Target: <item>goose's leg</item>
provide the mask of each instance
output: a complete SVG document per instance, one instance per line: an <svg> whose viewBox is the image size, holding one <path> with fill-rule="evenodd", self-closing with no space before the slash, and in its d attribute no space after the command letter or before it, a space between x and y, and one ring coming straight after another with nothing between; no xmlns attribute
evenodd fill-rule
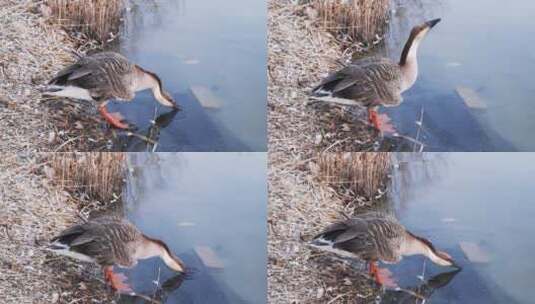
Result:
<svg viewBox="0 0 535 304"><path fill-rule="evenodd" d="M124 293L128 294L133 292L133 291L130 286L126 283L125 282L127 278L125 275L118 273L117 274L113 272L113 266L106 266L108 267L104 267L104 274L106 281L108 281L113 289L118 292L120 293Z"/></svg>
<svg viewBox="0 0 535 304"><path fill-rule="evenodd" d="M385 114L378 114L375 108L368 108L368 114L369 120L374 126L374 127L382 133L395 133L396 131L392 124L390 123L391 119Z"/></svg>
<svg viewBox="0 0 535 304"><path fill-rule="evenodd" d="M99 105L98 109L103 118L114 127L121 129L127 129L129 128L128 124L127 124L122 121L123 117L118 113L111 113L107 111L106 106L108 102L107 100Z"/></svg>
<svg viewBox="0 0 535 304"><path fill-rule="evenodd" d="M397 288L398 286L396 282L392 277L392 274L388 269L384 268L380 268L377 266L377 262L369 262L369 268L370 274L374 277L376 282L381 285L390 288Z"/></svg>

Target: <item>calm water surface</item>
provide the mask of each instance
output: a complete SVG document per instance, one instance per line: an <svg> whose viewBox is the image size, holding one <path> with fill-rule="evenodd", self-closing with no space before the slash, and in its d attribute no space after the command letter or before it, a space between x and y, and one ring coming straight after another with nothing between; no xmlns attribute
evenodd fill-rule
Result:
<svg viewBox="0 0 535 304"><path fill-rule="evenodd" d="M425 150L436 151L507 151L516 150L535 151L535 141L532 134L535 130L535 112L533 76L535 69L535 42L532 38L535 34L535 2L528 0L510 0L505 6L503 1L469 0L414 0L402 1L394 0L393 19L387 39L387 55L397 59L412 27L432 18L442 17L442 21L434 27L422 43L419 53L419 78L414 87L404 94L404 102L400 107L388 110L401 132L414 137L417 129L415 123L424 108L424 137L419 138L429 145ZM454 91L458 87L467 87L475 91L486 103L487 111L470 111Z"/></svg>
<svg viewBox="0 0 535 304"><path fill-rule="evenodd" d="M161 78L165 88L178 102L183 109L159 130L157 151L266 151L266 66L267 62L266 35L267 1L234 0L230 1L216 0L163 0L159 1L136 1L126 16L124 33L120 42L120 50L130 59L149 70L156 72ZM128 104L116 104L112 106L139 128L138 132L146 136L150 131L150 120L169 110L160 106L155 115L156 102L149 91L137 94L135 102ZM200 106L190 90L192 86L202 87L212 93L221 103L219 109L207 109ZM122 148L131 151L148 150L132 137Z"/></svg>
<svg viewBox="0 0 535 304"><path fill-rule="evenodd" d="M160 277L160 284L175 285L164 292L166 303L266 303L266 197L266 153L163 153L155 154L135 153L128 156L130 170L126 192L127 201L125 207L127 216L148 235L164 240L169 246L194 272L182 282L173 282L173 274L159 258L141 261L136 268L128 271L129 279L137 292L152 295L157 286L152 282ZM200 246L209 246L224 266L224 270L204 266L195 253L195 249Z"/></svg>
<svg viewBox="0 0 535 304"><path fill-rule="evenodd" d="M535 286L532 276L535 271L535 264L531 262L535 246L533 237L535 212L533 178L535 174L535 155L522 153L513 155L509 153L457 153L453 154L428 154L398 155L399 167L395 173L392 206L400 221L412 232L429 238L436 246L451 254L464 269L442 285L434 289L424 285L416 276L423 273L426 280L453 269L439 267L429 262L424 263L424 258L415 256L407 259L393 268L403 287L419 286L417 290L429 296L428 303L533 303L533 290ZM476 245L491 258L489 263L476 263L469 261L459 246L459 242L469 242ZM385 295L385 303L415 303L414 298L410 301L391 300L392 293Z"/></svg>

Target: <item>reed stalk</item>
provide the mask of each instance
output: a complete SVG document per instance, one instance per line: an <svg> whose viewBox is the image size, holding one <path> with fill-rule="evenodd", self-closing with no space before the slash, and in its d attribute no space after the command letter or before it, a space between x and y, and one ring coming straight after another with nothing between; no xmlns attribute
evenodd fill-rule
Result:
<svg viewBox="0 0 535 304"><path fill-rule="evenodd" d="M48 0L46 4L50 9L53 20L68 30L81 32L89 38L104 44L113 39L118 32L121 21L123 9L123 0Z"/></svg>
<svg viewBox="0 0 535 304"><path fill-rule="evenodd" d="M389 0L314 0L311 5L318 11L319 19L322 27L337 36L343 36L354 42L358 42L371 43L383 34L388 18Z"/></svg>
<svg viewBox="0 0 535 304"><path fill-rule="evenodd" d="M48 153L47 157L53 172L53 178L62 188L71 193L76 193L80 196L86 196L91 199L106 203L115 199L120 196L124 182L125 174L125 153Z"/></svg>
<svg viewBox="0 0 535 304"><path fill-rule="evenodd" d="M363 196L371 200L385 185L391 172L391 153L380 153L364 152L362 153L325 153L320 156L317 163L319 179L334 189L340 194L349 194L355 196Z"/></svg>

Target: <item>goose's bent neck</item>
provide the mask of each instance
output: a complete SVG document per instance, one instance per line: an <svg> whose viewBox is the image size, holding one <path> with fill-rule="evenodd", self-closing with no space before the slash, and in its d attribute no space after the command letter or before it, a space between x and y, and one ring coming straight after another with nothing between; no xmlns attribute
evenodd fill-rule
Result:
<svg viewBox="0 0 535 304"><path fill-rule="evenodd" d="M417 54L421 38L416 38L411 36L406 43L402 52L399 64L402 74L402 92L410 88L416 81L418 74L418 69Z"/></svg>
<svg viewBox="0 0 535 304"><path fill-rule="evenodd" d="M140 91L148 89L151 89L154 97L157 101L167 106L169 103L163 95L161 82L158 77L154 74L150 72L145 70L138 66L136 66L135 80L134 91Z"/></svg>
<svg viewBox="0 0 535 304"><path fill-rule="evenodd" d="M417 255L422 255L430 259L434 263L440 265L449 264L444 259L437 255L435 251L430 246L426 244L421 240L415 237L412 234L408 233L405 236L404 242L402 242L400 249L400 254L404 256Z"/></svg>
<svg viewBox="0 0 535 304"><path fill-rule="evenodd" d="M153 257L160 257L167 266L172 269L176 271L183 272L185 271L184 266L176 257L172 256L170 252L164 247L168 247L166 245L162 245L161 241L154 240L148 237L144 236L140 244L136 249L134 254L136 259L145 259Z"/></svg>

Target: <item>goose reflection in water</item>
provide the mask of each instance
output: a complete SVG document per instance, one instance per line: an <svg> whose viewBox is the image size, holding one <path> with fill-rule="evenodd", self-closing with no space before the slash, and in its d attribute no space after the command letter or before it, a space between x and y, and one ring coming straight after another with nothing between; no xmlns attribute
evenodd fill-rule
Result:
<svg viewBox="0 0 535 304"><path fill-rule="evenodd" d="M138 131L134 132L130 132L126 133L127 135L118 142L117 146L129 147L128 150L131 151L154 151L157 149L161 131L169 126L176 116L180 109L173 109L173 110L160 115L156 117L149 127L145 130Z"/></svg>
<svg viewBox="0 0 535 304"><path fill-rule="evenodd" d="M448 285L461 270L460 268L453 271L443 272L438 274L428 280L422 282L420 285L406 288L400 288L396 290L386 290L382 296L380 303L387 304L409 304L407 303L416 304L426 303L431 297L435 291Z"/></svg>

